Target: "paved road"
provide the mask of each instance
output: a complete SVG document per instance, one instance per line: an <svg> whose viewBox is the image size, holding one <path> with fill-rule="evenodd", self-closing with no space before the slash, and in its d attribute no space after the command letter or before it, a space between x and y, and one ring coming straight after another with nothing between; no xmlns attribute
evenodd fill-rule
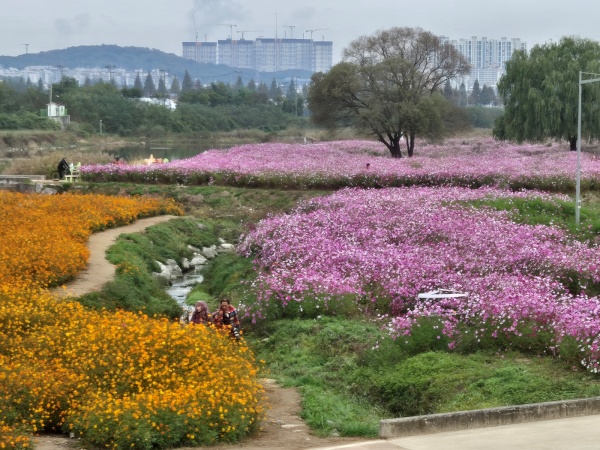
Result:
<svg viewBox="0 0 600 450"><path fill-rule="evenodd" d="M381 440L377 440L333 447L321 447L320 450L348 449L357 450L497 450L515 449L534 450L600 450L600 415L595 415L535 422L459 431Z"/></svg>

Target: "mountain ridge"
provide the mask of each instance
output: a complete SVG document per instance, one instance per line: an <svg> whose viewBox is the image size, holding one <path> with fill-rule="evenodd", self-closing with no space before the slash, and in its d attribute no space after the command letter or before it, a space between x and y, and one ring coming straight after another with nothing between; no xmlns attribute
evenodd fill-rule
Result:
<svg viewBox="0 0 600 450"><path fill-rule="evenodd" d="M293 77L306 79L310 79L312 72L304 70L289 70L277 72L260 72L249 69L232 67L221 64L215 64L201 63L186 59L177 55L146 47L125 47L109 44L101 45L84 45L52 50L36 53L28 53L17 56L0 56L0 65L21 70L29 66L46 66L67 67L71 69L109 66L134 71L138 70L147 71L155 69L165 70L182 80L186 69L192 78L208 82L220 81L231 82L233 76L241 73L244 82L251 80L269 82L274 78L281 79Z"/></svg>

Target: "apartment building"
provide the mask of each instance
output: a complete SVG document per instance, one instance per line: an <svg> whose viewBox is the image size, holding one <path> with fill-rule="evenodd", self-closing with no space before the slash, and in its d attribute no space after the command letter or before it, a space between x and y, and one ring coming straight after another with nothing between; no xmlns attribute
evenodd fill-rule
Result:
<svg viewBox="0 0 600 450"><path fill-rule="evenodd" d="M479 81L480 86L487 85L495 88L500 78L505 73L505 64L512 56L515 51L520 50L527 51L527 44L518 38L507 39L505 36L498 39L490 39L486 37L479 38L475 36L453 40L443 36L439 38L445 43L449 43L457 49L467 60L472 68L470 75L460 80L465 83L467 90L471 90L476 79Z"/></svg>
<svg viewBox="0 0 600 450"><path fill-rule="evenodd" d="M183 50L182 57L186 59L190 59L198 62L216 64L217 62L217 42L182 42Z"/></svg>
<svg viewBox="0 0 600 450"><path fill-rule="evenodd" d="M315 41L311 39L264 38L260 37L255 40L248 40L242 39L238 40L226 39L211 43L206 42L199 43L183 42L183 57L199 62L205 62L223 64L233 67L263 72L272 72L295 69L317 72L321 71L325 72L331 69L333 61L333 41ZM211 44L214 49L214 60L203 57L204 53L199 53L198 49Z"/></svg>

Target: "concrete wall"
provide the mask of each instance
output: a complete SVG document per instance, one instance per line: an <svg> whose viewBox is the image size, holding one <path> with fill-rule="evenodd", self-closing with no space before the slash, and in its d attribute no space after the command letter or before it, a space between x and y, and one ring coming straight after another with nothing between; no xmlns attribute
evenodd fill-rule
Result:
<svg viewBox="0 0 600 450"><path fill-rule="evenodd" d="M580 416L600 414L600 397L593 398L542 403L467 411L452 413L436 414L394 419L387 419L380 421L379 436L383 438L399 437L469 429L538 421Z"/></svg>

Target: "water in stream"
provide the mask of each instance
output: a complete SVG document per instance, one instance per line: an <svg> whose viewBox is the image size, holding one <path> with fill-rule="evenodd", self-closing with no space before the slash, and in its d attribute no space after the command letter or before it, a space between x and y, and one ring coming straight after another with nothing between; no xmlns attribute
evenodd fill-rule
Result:
<svg viewBox="0 0 600 450"><path fill-rule="evenodd" d="M201 283L203 280L203 275L199 273L189 273L180 278L173 280L171 286L167 287L165 291L183 307L187 307L185 300L192 289L194 285Z"/></svg>

